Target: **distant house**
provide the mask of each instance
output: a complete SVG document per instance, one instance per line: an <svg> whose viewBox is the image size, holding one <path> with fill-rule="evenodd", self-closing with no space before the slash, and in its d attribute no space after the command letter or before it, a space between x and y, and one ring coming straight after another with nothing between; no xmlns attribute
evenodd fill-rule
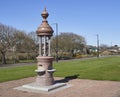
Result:
<svg viewBox="0 0 120 97"><path fill-rule="evenodd" d="M93 52L97 52L97 47L95 46L88 46L89 51L92 53Z"/></svg>
<svg viewBox="0 0 120 97"><path fill-rule="evenodd" d="M112 55L119 54L120 52L120 47L119 47L115 45L115 46L110 47L106 49L101 52L102 55Z"/></svg>

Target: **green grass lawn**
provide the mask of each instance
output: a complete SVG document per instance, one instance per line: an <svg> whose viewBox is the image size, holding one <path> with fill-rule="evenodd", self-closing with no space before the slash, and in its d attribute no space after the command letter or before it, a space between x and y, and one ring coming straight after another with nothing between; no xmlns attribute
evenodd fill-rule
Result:
<svg viewBox="0 0 120 97"><path fill-rule="evenodd" d="M31 66L25 66L11 67L4 68L0 69L0 82L8 81L13 80L24 78L29 77L35 76L36 74L34 71L36 67L35 66L35 65Z"/></svg>
<svg viewBox="0 0 120 97"><path fill-rule="evenodd" d="M66 76L79 75L78 78L82 79L86 79L101 80L105 80L120 81L120 57L111 57L107 58L102 58L98 59L86 60L78 61L62 62L58 64L60 65L55 65L55 68L57 69L57 73L56 71L55 76L64 77Z"/></svg>
<svg viewBox="0 0 120 97"><path fill-rule="evenodd" d="M56 73L55 71L54 76L59 77L64 77L76 75L80 75L77 77L81 79L86 79L101 80L105 80L120 81L120 57L109 57L105 58L94 59L84 60L76 60L64 62L54 63L54 68L56 69ZM33 66L21 66L17 67L1 68L0 71L0 82L8 81L13 80L29 77L34 76L36 76L36 73L33 71L35 70L37 66L35 65L31 65Z"/></svg>

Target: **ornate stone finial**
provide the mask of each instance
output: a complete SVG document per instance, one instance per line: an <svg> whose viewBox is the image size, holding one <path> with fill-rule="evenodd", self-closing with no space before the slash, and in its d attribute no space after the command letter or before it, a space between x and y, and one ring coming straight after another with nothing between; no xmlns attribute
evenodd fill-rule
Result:
<svg viewBox="0 0 120 97"><path fill-rule="evenodd" d="M49 15L45 7L44 10L41 15L43 18L43 19L47 19L47 18Z"/></svg>
<svg viewBox="0 0 120 97"><path fill-rule="evenodd" d="M39 26L36 32L38 36L52 36L53 32L54 32L52 28L48 23L47 18L49 15L46 9L47 8L45 8L41 15L43 18L41 25Z"/></svg>

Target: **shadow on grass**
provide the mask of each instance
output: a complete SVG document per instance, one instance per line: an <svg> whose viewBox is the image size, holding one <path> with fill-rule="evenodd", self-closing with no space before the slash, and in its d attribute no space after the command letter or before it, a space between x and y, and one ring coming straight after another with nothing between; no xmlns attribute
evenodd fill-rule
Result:
<svg viewBox="0 0 120 97"><path fill-rule="evenodd" d="M59 80L56 80L55 83L65 83L71 81L69 80L77 79L79 76L79 74L75 74L77 75L67 76L63 79Z"/></svg>

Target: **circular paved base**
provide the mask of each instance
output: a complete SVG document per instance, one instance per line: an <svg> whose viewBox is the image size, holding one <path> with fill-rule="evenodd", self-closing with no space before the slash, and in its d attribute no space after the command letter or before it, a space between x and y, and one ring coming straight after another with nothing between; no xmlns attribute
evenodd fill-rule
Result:
<svg viewBox="0 0 120 97"><path fill-rule="evenodd" d="M38 93L25 91L22 91L14 89L13 88L24 85L24 84L33 83L31 82L35 81L35 77L30 77L32 78L27 78L19 80L12 81L1 83L0 84L0 97L120 97L120 82L112 81L98 81L92 80L76 79L68 80L68 83L66 80L66 84L69 84L73 86L65 89L59 90L61 91L51 92L44 93L42 92ZM59 82L59 80L65 82L64 79L65 78L55 78L55 80Z"/></svg>

